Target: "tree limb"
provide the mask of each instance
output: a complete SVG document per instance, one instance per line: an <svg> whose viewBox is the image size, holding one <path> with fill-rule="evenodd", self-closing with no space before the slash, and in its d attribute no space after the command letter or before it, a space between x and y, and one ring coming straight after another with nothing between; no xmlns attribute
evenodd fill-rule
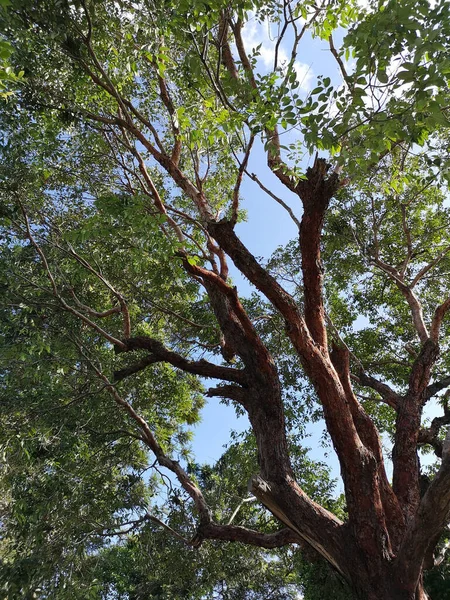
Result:
<svg viewBox="0 0 450 600"><path fill-rule="evenodd" d="M372 376L367 374L361 370L355 378L360 385L367 387L369 387L377 392L381 397L384 402L396 410L398 409L400 397L391 387L384 383L378 380Z"/></svg>
<svg viewBox="0 0 450 600"><path fill-rule="evenodd" d="M151 354L135 365L116 373L115 376L119 380L144 368L148 365L158 362L166 362L184 371L205 377L215 378L242 384L246 385L246 376L244 371L235 368L218 366L203 359L196 361L188 360L179 354L168 349L158 340L145 336L138 336L133 338L129 338L122 341L120 346L116 346L116 353L131 352L139 350L146 350Z"/></svg>
<svg viewBox="0 0 450 600"><path fill-rule="evenodd" d="M203 539L214 539L227 541L244 543L259 547L270 549L276 548L292 544L298 544L302 545L303 540L297 533L288 528L283 529L274 533L267 534L252 530L245 527L230 525L222 525L211 523L207 526L200 529L199 534Z"/></svg>

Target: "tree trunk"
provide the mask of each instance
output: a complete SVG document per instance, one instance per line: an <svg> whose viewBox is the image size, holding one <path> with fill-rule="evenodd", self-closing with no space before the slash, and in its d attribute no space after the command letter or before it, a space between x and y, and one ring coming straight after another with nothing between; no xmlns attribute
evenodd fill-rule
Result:
<svg viewBox="0 0 450 600"><path fill-rule="evenodd" d="M402 588L400 584L395 580L390 579L391 575L388 571L385 577L376 583L372 582L366 586L365 577L360 577L361 573L355 573L355 579L359 579L352 588L356 600L430 600L430 598L424 589L422 582L413 590Z"/></svg>
<svg viewBox="0 0 450 600"><path fill-rule="evenodd" d="M350 582L350 586L356 600L431 600L423 587L423 578L421 574L417 582L405 580L401 574L398 566L387 561L380 561L375 558L369 563L360 551L348 555Z"/></svg>

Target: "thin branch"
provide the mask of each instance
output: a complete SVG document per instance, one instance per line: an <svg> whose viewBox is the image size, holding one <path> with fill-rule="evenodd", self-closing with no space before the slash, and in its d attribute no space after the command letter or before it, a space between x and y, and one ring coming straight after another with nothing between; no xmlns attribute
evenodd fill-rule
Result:
<svg viewBox="0 0 450 600"><path fill-rule="evenodd" d="M349 77L344 64L339 54L334 45L334 41L331 33L328 40L329 41L329 45L331 53L334 57L339 66L342 75L344 80L347 84L350 90L354 88L351 77Z"/></svg>
<svg viewBox="0 0 450 600"><path fill-rule="evenodd" d="M285 173L286 168L281 158L280 143L277 125L271 130L266 130L267 140L267 162L269 167L283 184L292 191L295 191L295 184L291 177ZM250 84L253 90L257 91L258 88L252 67L246 52L242 36L242 22L239 18L235 24L231 24L239 56Z"/></svg>
<svg viewBox="0 0 450 600"><path fill-rule="evenodd" d="M175 537L183 542L187 545L190 546L192 545L190 541L185 538L180 534L168 525L161 520L154 516L148 513L147 512L146 519L153 522L161 527L170 533Z"/></svg>
<svg viewBox="0 0 450 600"><path fill-rule="evenodd" d="M238 174L235 186L233 191L232 210L231 221L233 225L236 224L238 217L239 195L241 183L242 183L243 175L247 168L248 162L253 145L255 137L256 136L252 135L245 151L244 157L239 167Z"/></svg>
<svg viewBox="0 0 450 600"><path fill-rule="evenodd" d="M232 514L227 524L227 525L231 525L234 519L243 505L246 503L253 502L257 500L255 496L251 496L249 497L243 498Z"/></svg>
<svg viewBox="0 0 450 600"><path fill-rule="evenodd" d="M91 327L107 340L119 348L124 348L125 346L122 342L109 334L94 322L74 308L67 304L58 291L55 280L51 271L45 255L32 234L27 214L22 203L18 200L26 225L27 235L28 239L35 249L39 256L44 266L46 273L51 285L53 295L60 303L64 309L80 319L85 323Z"/></svg>
<svg viewBox="0 0 450 600"><path fill-rule="evenodd" d="M202 493L179 463L169 458L157 442L148 424L135 410L127 401L120 396L115 387L101 371L96 366L89 358L80 346L78 346L81 353L99 378L104 382L107 390L113 397L116 403L122 408L137 425L142 432L146 444L152 451L155 455L159 464L174 473L182 487L188 494L194 502L200 517L201 524L208 525L211 521L211 511L205 500Z"/></svg>
<svg viewBox="0 0 450 600"><path fill-rule="evenodd" d="M298 228L300 228L300 222L295 215L292 210L282 199L277 196L262 183L256 175L255 173L250 173L246 170L246 174L254 181L258 184L259 187L279 204L286 210Z"/></svg>
<svg viewBox="0 0 450 600"><path fill-rule="evenodd" d="M430 263L422 268L416 276L410 286L412 288L435 266L450 252L450 246L445 247L435 259Z"/></svg>
<svg viewBox="0 0 450 600"><path fill-rule="evenodd" d="M144 190L153 200L154 205L160 213L166 217L168 223L174 231L180 244L184 242L184 236L180 228L167 212L166 208L150 175L144 160L141 154L137 149L135 145L131 144L125 129L122 129L122 133L126 142L126 146L133 155L137 159L140 171L150 191Z"/></svg>
<svg viewBox="0 0 450 600"><path fill-rule="evenodd" d="M406 240L407 246L407 254L404 261L402 265L401 272L403 278L405 274L413 253L411 233L409 226L407 221L406 208L405 204L401 204L402 221L402 225ZM415 280L411 283L410 287L413 288L417 281Z"/></svg>
<svg viewBox="0 0 450 600"><path fill-rule="evenodd" d="M76 295L74 290L72 288L69 290L75 302L80 309L87 313L91 316L98 318L104 318L121 312L121 306L116 306L101 312L95 310L80 302Z"/></svg>
<svg viewBox="0 0 450 600"><path fill-rule="evenodd" d="M79 255L74 249L71 244L68 244L70 253L76 260L90 272L96 276L110 291L117 299L120 306L120 311L123 316L123 333L124 337L130 337L131 328L130 317L127 304L124 298L101 273L92 267L89 262Z"/></svg>
<svg viewBox="0 0 450 600"><path fill-rule="evenodd" d="M375 256L372 260L374 264L387 274L396 284L398 288L406 300L410 308L413 322L417 333L422 344L428 340L430 336L424 320L422 305L413 291L410 286L409 286L404 283L402 275L397 270L386 263L379 258Z"/></svg>

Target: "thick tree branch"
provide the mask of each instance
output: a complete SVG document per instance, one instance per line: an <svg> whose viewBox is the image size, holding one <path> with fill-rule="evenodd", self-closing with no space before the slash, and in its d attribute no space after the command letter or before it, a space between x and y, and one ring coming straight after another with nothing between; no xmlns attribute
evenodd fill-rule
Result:
<svg viewBox="0 0 450 600"><path fill-rule="evenodd" d="M420 491L419 484L420 468L417 451L422 409L424 401L424 393L430 379L431 370L435 363L439 354L439 348L433 340L428 339L423 345L420 353L412 366L407 394L402 398L396 417L395 440L392 454L393 468L393 489L402 507L407 523L413 519L420 501Z"/></svg>
<svg viewBox="0 0 450 600"><path fill-rule="evenodd" d="M424 397L426 400L431 398L437 394L440 391L450 386L450 376L448 376L443 379L435 382L427 387L424 393Z"/></svg>
<svg viewBox="0 0 450 600"><path fill-rule="evenodd" d="M303 541L301 537L295 532L288 528L270 534L258 532L241 526L227 525L222 525L211 523L200 529L199 534L203 539L212 539L249 544L255 546L270 549L277 548L292 544L297 544L302 545Z"/></svg>
<svg viewBox="0 0 450 600"><path fill-rule="evenodd" d="M442 459L443 443L439 436L441 428L445 425L450 425L450 411L448 405L448 391L444 399L444 403L443 407L444 411L444 415L434 418L428 428L421 428L419 432L418 441L418 445L427 444L431 445L434 449L436 456Z"/></svg>
<svg viewBox="0 0 450 600"><path fill-rule="evenodd" d="M210 223L209 229L239 269L272 303L281 313L286 321L287 332L294 346L301 356L306 373L311 379L323 404L326 422L345 472L357 471L359 476L347 481L351 495L354 494L356 507L358 494L361 484L359 478L366 479L375 473L368 474L364 466L366 460L365 451L354 424L346 396L332 365L311 337L295 301L259 263L237 237L229 223L222 221L218 223Z"/></svg>
<svg viewBox="0 0 450 600"><path fill-rule="evenodd" d="M121 345L116 347L116 353L131 352L139 350L145 350L149 352L149 356L133 366L118 372L115 374L115 378L122 379L133 372L140 370L146 366L158 362L166 362L184 371L204 377L220 379L245 385L247 381L245 372L235 368L218 366L203 359L196 361L192 361L185 358L179 354L168 349L159 341L146 336L139 336L122 340ZM127 371L126 375L123 371Z"/></svg>
<svg viewBox="0 0 450 600"><path fill-rule="evenodd" d="M147 368L147 367L160 361L153 356L151 355L145 357L141 360L129 366L114 372L114 382L119 382L132 375L140 372Z"/></svg>
<svg viewBox="0 0 450 600"><path fill-rule="evenodd" d="M400 398L398 394L389 386L385 383L381 382L372 376L367 374L363 371L359 371L358 375L355 378L361 386L369 387L377 392L381 397L384 402L396 410L398 409L399 402Z"/></svg>
<svg viewBox="0 0 450 600"><path fill-rule="evenodd" d="M431 326L431 338L437 343L439 338L440 328L443 320L450 307L450 296L442 303L436 308L433 318Z"/></svg>
<svg viewBox="0 0 450 600"><path fill-rule="evenodd" d="M346 570L344 555L344 539L342 522L333 515L314 502L309 499L294 481L276 482L270 482L257 475L250 480L249 486L251 491L273 515L286 525L302 539L310 545L333 565L340 573L345 574Z"/></svg>
<svg viewBox="0 0 450 600"><path fill-rule="evenodd" d="M338 179L336 175L326 178L329 167L324 159L316 158L313 167L308 169L306 173L306 180L302 180L297 187L298 194L302 201L304 210L300 228L300 247L301 251L304 295L304 302L305 322L315 343L325 352L327 352L327 337L325 323L325 314L323 302L323 272L320 247L322 227L329 202L338 187Z"/></svg>
<svg viewBox="0 0 450 600"><path fill-rule="evenodd" d="M429 383L432 369L434 366L439 356L439 347L436 342L429 338L423 345L419 354L414 362L412 367L409 381L408 394L417 398L422 397Z"/></svg>
<svg viewBox="0 0 450 600"><path fill-rule="evenodd" d="M419 580L423 558L430 544L430 540L436 539L450 518L450 427L443 445L441 467L431 483L421 501L417 511L405 534L401 550L398 555L397 560L402 576L411 581Z"/></svg>
<svg viewBox="0 0 450 600"><path fill-rule="evenodd" d="M375 529L381 537L374 540L384 551L389 553L393 552L400 542L400 529L399 525L402 521L401 509L389 483L384 466L384 460L379 433L374 423L357 400L351 385L350 372L350 352L346 347L333 343L331 359L344 389L356 429L363 444L372 453L375 463L374 480L370 480L370 469L366 465L368 480L364 485L364 492L373 504ZM349 517L351 522L355 522L358 530L364 530L367 525L368 517L367 513L360 515L359 506L355 509L349 503ZM387 539L383 539L385 526L389 535ZM368 539L362 541L370 543ZM365 537L369 538L366 532Z"/></svg>
<svg viewBox="0 0 450 600"><path fill-rule="evenodd" d="M245 406L247 402L248 394L245 389L236 385L221 385L213 388L208 388L206 395L208 397L217 397L228 398L234 400L240 404Z"/></svg>

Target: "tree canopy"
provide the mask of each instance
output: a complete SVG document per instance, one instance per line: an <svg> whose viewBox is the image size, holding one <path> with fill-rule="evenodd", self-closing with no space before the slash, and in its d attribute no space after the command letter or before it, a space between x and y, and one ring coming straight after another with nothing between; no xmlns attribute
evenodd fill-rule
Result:
<svg viewBox="0 0 450 600"><path fill-rule="evenodd" d="M443 1L382 0L363 6L354 1L168 0L17 0L0 3L0 101L1 353L0 357L1 487L0 589L6 598L295 598L300 588L307 597L407 600L447 599L450 498L450 321L449 151L450 3ZM192 451L192 435L206 402L223 402L249 419L250 430L233 434L223 456L213 465L201 465ZM249 199L266 197L288 219L294 233L270 257L256 258L246 237ZM330 467L308 455L308 424L322 420L340 464L344 496L337 497ZM305 72L303 48L327 56L322 74ZM251 39L254 27L267 33L262 45Z"/></svg>

